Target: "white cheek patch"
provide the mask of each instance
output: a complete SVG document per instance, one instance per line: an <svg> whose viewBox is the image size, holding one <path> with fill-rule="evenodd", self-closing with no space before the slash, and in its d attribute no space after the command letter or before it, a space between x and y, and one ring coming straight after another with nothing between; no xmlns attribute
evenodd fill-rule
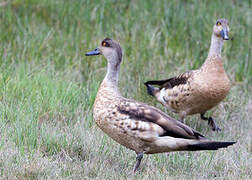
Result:
<svg viewBox="0 0 252 180"><path fill-rule="evenodd" d="M158 99L162 104L166 104L167 102L165 100L165 88L164 88L160 90L160 95L159 93Z"/></svg>

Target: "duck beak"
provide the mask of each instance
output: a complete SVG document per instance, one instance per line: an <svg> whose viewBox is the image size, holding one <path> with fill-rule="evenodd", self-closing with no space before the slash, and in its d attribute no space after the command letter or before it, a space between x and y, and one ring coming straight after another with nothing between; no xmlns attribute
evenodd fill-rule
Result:
<svg viewBox="0 0 252 180"><path fill-rule="evenodd" d="M222 40L229 40L229 38L228 33L226 29L222 29L220 33L222 38L224 39Z"/></svg>
<svg viewBox="0 0 252 180"><path fill-rule="evenodd" d="M98 48L97 48L94 50L86 53L85 55L88 56L100 55L101 54Z"/></svg>

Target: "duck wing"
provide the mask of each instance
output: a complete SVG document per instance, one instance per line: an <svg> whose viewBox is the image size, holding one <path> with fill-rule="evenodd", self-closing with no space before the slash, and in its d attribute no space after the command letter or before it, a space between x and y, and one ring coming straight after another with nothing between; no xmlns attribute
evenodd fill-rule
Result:
<svg viewBox="0 0 252 180"><path fill-rule="evenodd" d="M187 84L188 83L188 79L190 79L192 77L193 71L188 71L190 72L186 72L174 77L168 79L162 80L152 81L148 81L144 83L146 86L149 85L158 85L160 90L164 88L166 89L170 89L183 84Z"/></svg>
<svg viewBox="0 0 252 180"><path fill-rule="evenodd" d="M117 107L118 112L124 115L128 115L128 116L131 120L140 121L146 122L153 123L161 127L164 130L160 133L159 131L159 137L165 136L169 136L177 138L192 139L206 139L203 135L184 124L183 123L172 118L163 112L154 107L150 106L146 104L127 99L123 99L119 104Z"/></svg>

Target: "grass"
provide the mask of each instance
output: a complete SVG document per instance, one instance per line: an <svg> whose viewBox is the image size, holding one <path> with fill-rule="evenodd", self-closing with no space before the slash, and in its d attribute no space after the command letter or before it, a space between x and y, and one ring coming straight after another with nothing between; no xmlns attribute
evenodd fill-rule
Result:
<svg viewBox="0 0 252 180"><path fill-rule="evenodd" d="M13 0L10 5L0 8L0 158L0 178L7 179L85 179L93 178L100 179L124 179L128 178L145 179L165 179L169 178L190 179L252 179L252 141L251 137L252 131L252 64L251 60L252 24L251 1L198 1L194 0L186 1L121 1L109 0L105 2L100 1L34 0ZM166 78L187 70L197 68L203 63L209 48L212 27L218 17L224 17L229 20L232 40L225 42L223 50L223 61L226 70L232 82L232 88L227 98L214 110L210 112L216 119L223 131L219 133L211 132L204 121L198 121L198 116L187 117L187 124L201 132L211 139L237 141L234 146L214 152L210 151L200 152L183 152L145 156L139 172L134 176L131 171L135 163L135 153L117 144L97 128L92 117L92 107L98 87L105 74L106 68L106 62L102 57L88 58L84 57L85 52L94 49L104 37L110 37L119 41L124 49L124 59L121 70L120 83L120 88L124 96L148 103L158 107L173 117L178 116L167 111L152 98L147 97L143 83L145 80Z"/></svg>

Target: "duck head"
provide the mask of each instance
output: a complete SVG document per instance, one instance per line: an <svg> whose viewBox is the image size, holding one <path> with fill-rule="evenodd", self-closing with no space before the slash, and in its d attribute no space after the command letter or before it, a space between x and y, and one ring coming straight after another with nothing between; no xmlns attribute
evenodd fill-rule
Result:
<svg viewBox="0 0 252 180"><path fill-rule="evenodd" d="M122 50L118 42L115 41L109 38L105 38L98 47L94 50L85 54L87 56L102 55L107 59L108 63L116 65L119 65L121 63L122 59Z"/></svg>
<svg viewBox="0 0 252 180"><path fill-rule="evenodd" d="M215 36L222 38L224 40L229 40L229 34L228 36L229 31L228 20L224 19L218 19L216 22L216 23L213 28L213 32Z"/></svg>

